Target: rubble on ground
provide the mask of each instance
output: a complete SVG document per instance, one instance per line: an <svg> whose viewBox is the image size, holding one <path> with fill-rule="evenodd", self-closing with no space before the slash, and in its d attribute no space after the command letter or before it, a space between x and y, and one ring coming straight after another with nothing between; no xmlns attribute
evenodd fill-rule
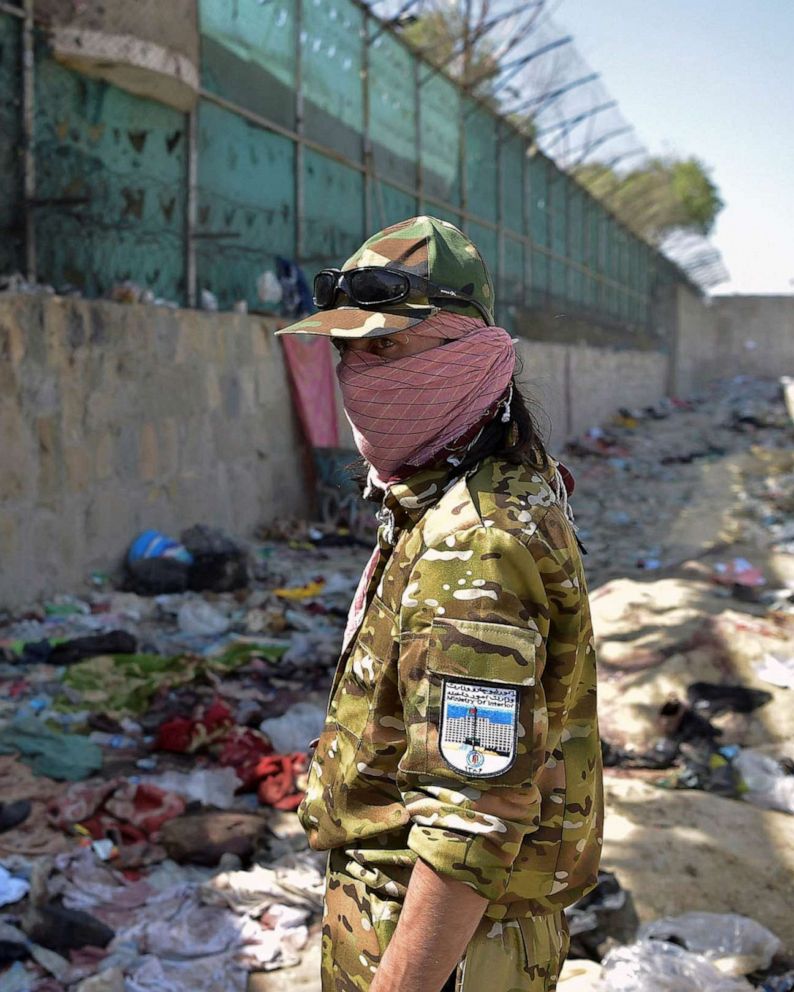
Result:
<svg viewBox="0 0 794 992"><path fill-rule="evenodd" d="M323 859L307 850L295 813L305 781L310 741L319 734L350 598L370 549L347 534L294 522L244 545L205 525L172 536L150 530L134 536L119 574L91 576L85 588L0 618L0 990L43 992L178 992L192 990L318 989L317 947ZM639 990L665 988L653 975L662 966L694 992L724 988L783 991L794 966L789 882L793 868L794 714L794 434L779 383L739 378L691 399L618 414L613 423L588 431L563 458L577 479L573 504L583 545L601 662L599 710L605 744L607 819L600 886L570 913L574 952L560 989ZM747 918L744 930L779 942L770 961L739 952L743 968L729 972L668 921L685 912Z"/></svg>

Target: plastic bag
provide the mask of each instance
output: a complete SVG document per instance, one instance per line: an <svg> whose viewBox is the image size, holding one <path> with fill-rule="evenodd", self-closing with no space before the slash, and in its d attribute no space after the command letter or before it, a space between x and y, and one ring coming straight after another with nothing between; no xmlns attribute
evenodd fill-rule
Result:
<svg viewBox="0 0 794 992"><path fill-rule="evenodd" d="M720 914L704 912L690 912L674 917L666 917L642 926L639 931L639 939L673 940L687 950L702 955L713 963L721 972L731 975L741 975L768 968L774 955L781 949L781 942L776 935L753 919L737 914Z"/></svg>
<svg viewBox="0 0 794 992"><path fill-rule="evenodd" d="M265 719L260 725L260 730L269 737L275 750L283 755L295 752L306 752L311 741L320 736L325 720L325 706L304 702L292 706L285 714L276 718Z"/></svg>
<svg viewBox="0 0 794 992"><path fill-rule="evenodd" d="M179 795L190 801L198 801L207 806L213 806L223 810L230 809L234 803L236 791L242 784L233 768L216 768L214 769L196 769L190 772L167 771L159 775L147 777L144 781L148 784L154 785L165 791Z"/></svg>
<svg viewBox="0 0 794 992"><path fill-rule="evenodd" d="M752 988L744 979L724 975L705 957L689 952L674 944L651 940L640 940L633 944L616 948L608 953L602 962L603 976L597 992L751 992Z"/></svg>
<svg viewBox="0 0 794 992"><path fill-rule="evenodd" d="M769 756L750 749L743 749L734 762L734 766L739 772L748 791L742 795L743 799L762 808L780 810L794 815L794 775L787 775L780 766L777 760Z"/></svg>
<svg viewBox="0 0 794 992"><path fill-rule="evenodd" d="M275 273L271 270L266 270L260 274L256 281L257 293L260 300L265 303L277 304L281 302L283 295L283 291L280 283Z"/></svg>
<svg viewBox="0 0 794 992"><path fill-rule="evenodd" d="M178 624L181 631L185 634L199 636L211 636L224 633L229 629L230 623L227 617L203 600L189 600L182 605L178 612Z"/></svg>

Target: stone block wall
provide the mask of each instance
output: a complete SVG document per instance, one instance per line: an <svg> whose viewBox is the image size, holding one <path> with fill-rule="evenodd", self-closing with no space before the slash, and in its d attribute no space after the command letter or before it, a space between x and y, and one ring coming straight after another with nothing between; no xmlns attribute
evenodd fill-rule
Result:
<svg viewBox="0 0 794 992"><path fill-rule="evenodd" d="M311 512L301 438L293 414L281 348L273 334L275 323L255 316L134 306L60 298L0 295L0 610L60 591L80 591L92 569L111 570L119 563L133 535L148 526L174 534L198 521L213 524L244 536L279 516L302 516ZM644 407L671 391L688 396L709 379L743 372L769 375L794 374L794 298L721 298L708 305L689 290L679 289L671 304L670 351L519 338L522 378L553 452L559 452L566 439L608 419L619 406ZM337 396L341 443L349 446L353 440Z"/></svg>
<svg viewBox="0 0 794 992"><path fill-rule="evenodd" d="M92 569L110 569L120 560L136 531L152 526L173 534L199 521L244 534L279 514L300 515L309 511L309 502L301 468L301 442L293 416L280 346L272 334L273 322L231 314L221 315L65 299L6 296L0 302L0 608L60 590L79 589Z"/></svg>

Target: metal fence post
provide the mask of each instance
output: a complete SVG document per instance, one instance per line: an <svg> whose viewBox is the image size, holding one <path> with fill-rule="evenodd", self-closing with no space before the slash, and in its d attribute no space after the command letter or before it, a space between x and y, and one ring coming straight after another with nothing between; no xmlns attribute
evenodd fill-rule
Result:
<svg viewBox="0 0 794 992"><path fill-rule="evenodd" d="M497 224L497 257L496 290L497 298L504 292L505 272L505 248L503 218L504 218L503 159L502 126L501 121L497 120L496 130L497 152L496 160L497 186L496 218Z"/></svg>
<svg viewBox="0 0 794 992"><path fill-rule="evenodd" d="M198 104L186 115L187 133L186 171L187 177L185 224L185 271L186 297L188 306L194 308L198 306L196 243L195 235L197 218L198 174L197 148L198 144Z"/></svg>
<svg viewBox="0 0 794 992"><path fill-rule="evenodd" d="M373 159L370 135L370 112L371 108L370 93L370 62L369 55L370 17L369 12L365 10L363 17L363 37L361 75L363 90L362 94L363 106L363 133L362 137L363 149L364 179L363 187L364 191L364 215L365 239L373 233L373 214L372 210L373 184L377 179L373 177ZM384 226L379 222L378 227Z"/></svg>
<svg viewBox="0 0 794 992"><path fill-rule="evenodd" d="M416 178L417 214L423 215L425 211L424 196L424 174L422 160L421 100L420 69L422 63L414 57L413 64L415 130Z"/></svg>
<svg viewBox="0 0 794 992"><path fill-rule="evenodd" d="M28 281L35 282L37 274L36 251L35 210L34 202L36 194L35 127L35 48L34 25L34 0L24 0L24 16L22 34L22 95L23 117L23 185L25 241L25 266Z"/></svg>
<svg viewBox="0 0 794 992"><path fill-rule="evenodd" d="M302 75L302 46L301 37L303 21L303 0L295 0L295 130L296 134L295 157L295 254L297 264L301 265L304 254L304 204L305 196L304 151L303 137L304 133L304 121Z"/></svg>

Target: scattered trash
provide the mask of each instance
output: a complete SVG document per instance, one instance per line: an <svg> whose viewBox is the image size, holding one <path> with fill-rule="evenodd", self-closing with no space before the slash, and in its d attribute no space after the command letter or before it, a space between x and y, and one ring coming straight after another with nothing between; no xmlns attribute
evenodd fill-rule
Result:
<svg viewBox="0 0 794 992"><path fill-rule="evenodd" d="M663 918L644 925L639 929L639 938L671 942L687 950L701 955L713 963L723 974L737 976L768 968L773 958L782 948L782 943L776 935L750 918L736 914L723 914L699 912L689 912L679 916Z"/></svg>
<svg viewBox="0 0 794 992"><path fill-rule="evenodd" d="M225 633L230 627L229 619L205 601L199 599L185 602L180 608L178 614L178 623L180 630L189 635L204 636L210 636Z"/></svg>
<svg viewBox="0 0 794 992"><path fill-rule="evenodd" d="M189 802L199 802L205 806L226 810L234 806L235 794L242 784L233 767L222 768L198 768L189 772L167 771L160 775L150 777L144 780L146 784L155 786L162 791L179 795Z"/></svg>
<svg viewBox="0 0 794 992"><path fill-rule="evenodd" d="M772 809L794 814L794 775L784 769L778 761L771 757L751 749L745 749L736 757L734 764L743 781L746 790L741 797L745 800L763 808Z"/></svg>
<svg viewBox="0 0 794 992"><path fill-rule="evenodd" d="M260 725L260 729L271 741L276 751L283 753L308 751L309 742L319 737L324 725L326 713L325 706L306 702L294 704L283 716L264 720Z"/></svg>
<svg viewBox="0 0 794 992"><path fill-rule="evenodd" d="M351 453L333 449L318 459L325 516L316 523L282 519L246 543L204 524L171 536L152 528L137 536L125 558L124 590L115 589L113 571L88 577L81 595L60 596L0 618L0 857L8 877L30 888L0 928L0 983L37 981L36 992L245 992L248 972L285 967L298 961L320 907L323 883L321 857L308 853L294 814L305 787L310 741L318 736L351 598L373 537L372 508L338 482ZM765 753L765 728L775 723L779 754L790 753L780 703L792 681L794 587L783 556L768 565L769 555L794 543L794 465L791 428L778 383L744 379L691 402L671 398L648 409L622 410L608 428L588 431L570 465L577 478L577 510L594 604L614 577L630 577L613 643L627 642L619 664L605 651L602 687L628 697L617 718L604 723L603 757L613 783L625 778L654 797L632 821L632 840L671 822L664 807L692 800L718 818L728 796L791 812L792 765ZM637 922L631 894L605 869L594 891L568 912L573 951L591 984L561 983L561 988L656 992L735 992L749 985L716 969L710 950L667 918L649 926L672 941L637 939ZM676 534L722 452L743 453L759 470L733 476L741 509L726 521L720 552L678 547ZM686 904L687 885L701 887L709 857L691 844L691 864L675 876L682 902L671 901L664 844L653 855L659 891L642 891L642 910ZM683 562L690 580L683 619L664 599ZM756 974L750 980L770 992L793 992L784 974ZM723 906L712 882L709 900L689 904L744 908L728 884ZM44 776L40 761L80 771L75 781ZM786 822L783 815L733 803L746 816ZM784 885L763 896L780 919ZM641 739L626 732L640 710L649 733ZM657 792L649 784L704 791L701 796ZM774 921L748 896L746 908L774 930ZM37 944L16 925L22 920L52 944ZM719 918L702 933L726 945ZM636 867L621 860L620 880L626 887ZM717 553L725 559L721 583L711 573ZM715 604L719 616L708 626L702 615ZM26 727L28 754L13 738ZM736 955L748 965L753 954L742 944ZM294 282L288 305L303 306ZM80 941L100 942L114 934L102 951ZM689 521L698 539L707 522ZM68 756L76 738L82 761ZM747 558L730 558L734 544ZM740 878L740 864L725 869Z"/></svg>
<svg viewBox="0 0 794 992"><path fill-rule="evenodd" d="M18 902L29 892L30 886L27 880L13 876L7 869L0 865L0 906L4 906Z"/></svg>
<svg viewBox="0 0 794 992"><path fill-rule="evenodd" d="M609 951L602 962L603 968L599 992L750 992L751 986L744 979L724 975L705 957L690 952L674 944L653 940L640 940L631 945L618 947Z"/></svg>
<svg viewBox="0 0 794 992"><path fill-rule="evenodd" d="M249 580L247 564L247 555L245 549L222 531L205 525L197 525L181 533L181 541L191 558L188 583L190 588L197 591L208 590L219 592L229 592L247 587Z"/></svg>
<svg viewBox="0 0 794 992"><path fill-rule="evenodd" d="M786 974L768 977L760 988L762 992L794 992L794 971L788 971Z"/></svg>
<svg viewBox="0 0 794 992"><path fill-rule="evenodd" d="M600 961L606 951L614 942L629 943L635 939L639 923L631 894L622 888L616 876L612 872L601 870L598 874L598 882L595 888L583 898L565 911L571 937L570 956Z"/></svg>
<svg viewBox="0 0 794 992"><path fill-rule="evenodd" d="M266 304L276 305L280 303L283 297L283 292L281 284L275 274L272 270L266 270L258 277L256 282L257 294L260 301Z"/></svg>
<svg viewBox="0 0 794 992"><path fill-rule="evenodd" d="M219 306L217 297L213 292L203 287L200 292L200 306L202 310L216 312L219 310Z"/></svg>
<svg viewBox="0 0 794 992"><path fill-rule="evenodd" d="M768 692L734 684L714 684L703 682L697 682L690 685L687 690L689 704L696 713L711 717L727 712L750 713L770 702L772 695Z"/></svg>
<svg viewBox="0 0 794 992"><path fill-rule="evenodd" d="M42 721L29 717L19 716L0 731L0 754L11 754L17 751L36 774L58 780L75 781L85 778L102 767L102 753L99 747L84 736L62 733L49 729Z"/></svg>
<svg viewBox="0 0 794 992"><path fill-rule="evenodd" d="M765 585L766 581L761 571L750 563L747 559L739 557L727 563L716 563L714 567L714 580L720 584L732 586L736 585L746 587L755 588Z"/></svg>
<svg viewBox="0 0 794 992"><path fill-rule="evenodd" d="M772 685L784 688L794 688L794 657L783 658L767 653L761 662L756 664L755 669L757 676Z"/></svg>

